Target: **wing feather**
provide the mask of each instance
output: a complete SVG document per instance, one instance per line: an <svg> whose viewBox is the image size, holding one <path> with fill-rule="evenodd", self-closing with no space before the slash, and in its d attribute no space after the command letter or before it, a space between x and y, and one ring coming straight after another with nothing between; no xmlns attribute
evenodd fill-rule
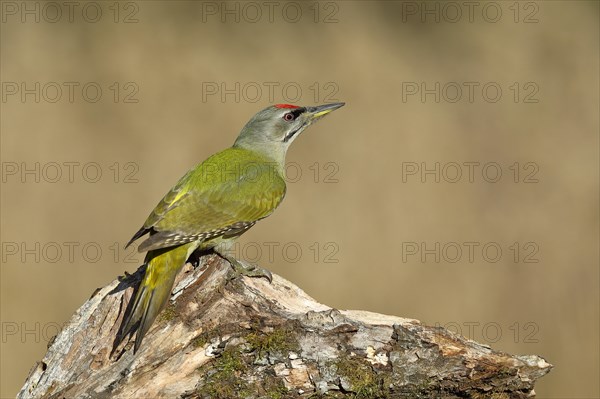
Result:
<svg viewBox="0 0 600 399"><path fill-rule="evenodd" d="M242 234L259 220L271 214L284 198L286 190L285 182L273 163L268 161L249 151L235 148L226 150L208 159L198 167L189 171L159 203L150 215L142 228L134 237L132 241L149 232L150 236L137 248L141 252L179 245L198 240L206 241L221 236L231 237Z"/></svg>

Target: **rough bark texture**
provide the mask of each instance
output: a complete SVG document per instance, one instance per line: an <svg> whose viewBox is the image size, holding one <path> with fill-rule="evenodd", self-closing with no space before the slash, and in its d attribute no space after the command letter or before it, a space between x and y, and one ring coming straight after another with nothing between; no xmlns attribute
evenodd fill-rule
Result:
<svg viewBox="0 0 600 399"><path fill-rule="evenodd" d="M232 279L231 269L225 261L212 254L199 258L199 266L195 268L188 264L178 278L171 302L159 317L145 338L139 352L133 356L132 340L126 341L111 355L112 344L135 286L139 283L143 270L100 289L75 313L68 325L52 342L44 359L33 368L18 397L23 398L320 398L521 398L534 396L534 382L553 367L536 355L517 356L499 352L438 327L425 326L414 320L362 311L341 311L319 304L294 285L276 275L271 285L264 279L241 277Z"/></svg>

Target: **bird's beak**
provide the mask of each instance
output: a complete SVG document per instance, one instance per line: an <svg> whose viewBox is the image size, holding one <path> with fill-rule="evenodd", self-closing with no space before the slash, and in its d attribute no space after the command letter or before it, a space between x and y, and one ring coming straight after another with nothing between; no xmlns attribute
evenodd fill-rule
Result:
<svg viewBox="0 0 600 399"><path fill-rule="evenodd" d="M345 103L331 103L313 107L307 107L307 111L310 121L313 122L318 119L331 112L345 105Z"/></svg>

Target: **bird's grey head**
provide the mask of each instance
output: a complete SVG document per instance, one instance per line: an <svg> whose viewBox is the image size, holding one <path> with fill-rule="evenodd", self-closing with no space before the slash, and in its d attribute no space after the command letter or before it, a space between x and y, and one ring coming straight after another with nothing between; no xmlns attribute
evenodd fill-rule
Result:
<svg viewBox="0 0 600 399"><path fill-rule="evenodd" d="M252 117L242 130L233 147L240 147L263 153L278 161L283 162L288 147L299 135L307 127L335 109L340 108L345 103L334 103L317 106L307 107L284 104L277 104L264 109Z"/></svg>

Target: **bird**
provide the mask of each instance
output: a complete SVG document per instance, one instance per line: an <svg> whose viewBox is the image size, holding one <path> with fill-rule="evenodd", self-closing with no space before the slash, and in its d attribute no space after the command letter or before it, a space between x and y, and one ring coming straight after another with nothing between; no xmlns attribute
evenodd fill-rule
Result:
<svg viewBox="0 0 600 399"><path fill-rule="evenodd" d="M144 259L145 271L132 303L129 305L114 343L113 350L128 336L135 332L134 354L138 352L144 337L170 297L175 277L195 250L212 251L229 262L237 275L266 278L271 282L272 276L269 271L235 258L227 253L237 238L261 220L271 215L285 197L286 189L284 174L286 153L292 142L309 126L331 112L346 104L341 102L314 106L301 106L289 104L274 104L256 113L244 126L232 146L211 156L187 172L160 201L150 214L143 225L133 236L124 248L145 236L137 251L146 254Z"/></svg>

